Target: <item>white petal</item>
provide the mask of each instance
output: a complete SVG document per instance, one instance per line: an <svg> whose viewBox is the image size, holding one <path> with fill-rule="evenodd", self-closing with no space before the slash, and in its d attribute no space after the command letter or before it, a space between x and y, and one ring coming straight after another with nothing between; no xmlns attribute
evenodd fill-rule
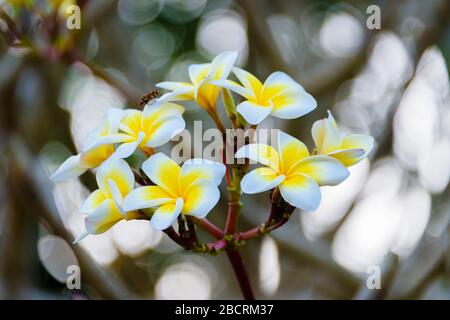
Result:
<svg viewBox="0 0 450 320"><path fill-rule="evenodd" d="M351 134L349 135L344 137L342 141L341 148L342 149L363 149L365 152L364 156L366 156L372 149L374 145L374 139L372 136L360 134Z"/></svg>
<svg viewBox="0 0 450 320"><path fill-rule="evenodd" d="M237 106L237 112L240 113L247 122L253 125L259 124L271 113L273 109L273 105L265 106L260 105L250 101L244 101Z"/></svg>
<svg viewBox="0 0 450 320"><path fill-rule="evenodd" d="M280 155L281 169L283 173L288 174L291 169L296 163L304 158L309 156L309 152L305 144L299 140L280 130L278 130L278 142L277 149Z"/></svg>
<svg viewBox="0 0 450 320"><path fill-rule="evenodd" d="M213 84L220 87L228 89L246 98L247 99L252 99L254 98L254 94L249 90L235 82L230 80L220 79L222 80L216 80L212 81L212 85Z"/></svg>
<svg viewBox="0 0 450 320"><path fill-rule="evenodd" d="M193 84L197 84L206 77L210 69L211 65L210 63L207 63L203 64L193 64L188 67L189 78Z"/></svg>
<svg viewBox="0 0 450 320"><path fill-rule="evenodd" d="M120 143L131 140L132 139L129 135L118 133L120 134L115 134L103 136L93 140L83 148L83 152L86 152L93 149L103 145L110 144Z"/></svg>
<svg viewBox="0 0 450 320"><path fill-rule="evenodd" d="M114 203L111 199L107 199L100 204L94 211L85 218L85 226L87 231L91 234L98 234L102 233L106 231L119 221L123 219L123 216L117 208Z"/></svg>
<svg viewBox="0 0 450 320"><path fill-rule="evenodd" d="M161 82L156 84L156 88L157 87L168 90L173 91L181 89L184 89L192 87L192 84L191 84L187 82L172 82L169 81L165 82Z"/></svg>
<svg viewBox="0 0 450 320"><path fill-rule="evenodd" d="M317 209L320 203L321 199L321 195L319 187L313 179L308 177L301 174L297 174L288 177L283 181L279 187L283 199L291 205L298 208L309 211L313 211Z"/></svg>
<svg viewBox="0 0 450 320"><path fill-rule="evenodd" d="M118 127L121 120L124 116L124 111L121 109L113 108L108 109L103 117L99 127L90 132L86 140L85 145L86 146L90 145L93 141L103 136L108 135L116 134L118 131Z"/></svg>
<svg viewBox="0 0 450 320"><path fill-rule="evenodd" d="M260 96L263 86L263 85L255 76L248 72L242 69L235 67L232 70L233 72L239 80L244 86L246 88L252 92L253 92L254 96Z"/></svg>
<svg viewBox="0 0 450 320"><path fill-rule="evenodd" d="M158 87L173 91L164 94L157 99L160 101L166 102L175 101L179 101L192 100L194 97L195 86L189 83L173 82L162 82L155 85Z"/></svg>
<svg viewBox="0 0 450 320"><path fill-rule="evenodd" d="M193 87L190 88L186 89L181 89L163 94L162 96L158 98L159 101L164 102L169 102L182 101L193 100L194 96L195 88Z"/></svg>
<svg viewBox="0 0 450 320"><path fill-rule="evenodd" d="M237 58L238 53L235 51L226 51L216 56L211 63L210 72L209 70L208 76L215 80L219 79L223 79L227 78Z"/></svg>
<svg viewBox="0 0 450 320"><path fill-rule="evenodd" d="M178 195L178 184L181 168L171 159L162 153L158 153L153 155L142 164L142 168L145 173L154 183L162 188L167 192L176 198Z"/></svg>
<svg viewBox="0 0 450 320"><path fill-rule="evenodd" d="M152 126L151 132L148 132L149 138L145 144L148 147L158 147L168 142L179 133L184 130L185 126L185 122L183 118L179 116L169 116L167 117L161 118L159 122Z"/></svg>
<svg viewBox="0 0 450 320"><path fill-rule="evenodd" d="M311 111L317 107L317 102L312 96L305 91L303 87L294 80L288 75L282 72L274 72L265 81L262 91L262 97L263 101L271 100L274 107L272 114L277 117L285 119L292 119L297 118Z"/></svg>
<svg viewBox="0 0 450 320"><path fill-rule="evenodd" d="M206 159L194 158L186 161L183 165L181 169L181 174L182 188L186 188L191 182L201 179L207 179L211 181L216 185L220 184L224 175L225 175L226 169L224 164L213 161Z"/></svg>
<svg viewBox="0 0 450 320"><path fill-rule="evenodd" d="M285 175L278 175L270 168L266 167L262 167L253 170L246 174L241 181L241 188L244 193L251 194L263 192L274 188L280 184L285 179Z"/></svg>
<svg viewBox="0 0 450 320"><path fill-rule="evenodd" d="M262 89L262 93L264 100L268 99L272 99L276 97L276 96L285 92L291 91L296 92L304 91L303 87L288 75L283 72L278 71L271 74L265 81Z"/></svg>
<svg viewBox="0 0 450 320"><path fill-rule="evenodd" d="M98 169L96 175L97 184L102 191L106 191L111 193L109 179L113 180L117 186L120 191L121 195L124 196L130 192L134 188L135 178L133 173L131 169L126 161L120 158L112 157L103 163Z"/></svg>
<svg viewBox="0 0 450 320"><path fill-rule="evenodd" d="M332 186L340 183L346 179L350 174L346 167L339 161L331 157L323 155L318 155L305 158L305 159L298 162L292 170L293 174L297 173L301 173L310 177L320 186L328 185Z"/></svg>
<svg viewBox="0 0 450 320"><path fill-rule="evenodd" d="M137 188L130 192L124 199L122 204L123 208L127 211L131 211L141 209L149 208L161 205L174 200L174 198L160 187L152 185L153 186L146 186Z"/></svg>
<svg viewBox="0 0 450 320"><path fill-rule="evenodd" d="M334 123L328 119L322 119L315 122L314 123L311 130L313 139L316 146L319 154L326 154L338 150L340 147L342 139L337 128Z"/></svg>
<svg viewBox="0 0 450 320"><path fill-rule="evenodd" d="M271 99L274 106L274 110L272 111L272 115L279 118L284 119L294 119L302 116L314 110L317 106L317 102L312 95L302 90L296 91L286 91Z"/></svg>
<svg viewBox="0 0 450 320"><path fill-rule="evenodd" d="M108 182L110 193L111 191L112 199L116 206L123 216L126 212L122 207L122 205L123 197L119 188L114 180L110 179L109 178Z"/></svg>
<svg viewBox="0 0 450 320"><path fill-rule="evenodd" d="M161 206L156 210L152 217L150 221L150 225L154 228L158 230L162 230L166 229L172 225L178 217L181 212L184 203L182 198L178 198L175 203L168 203Z"/></svg>
<svg viewBox="0 0 450 320"><path fill-rule="evenodd" d="M190 186L183 196L184 200L185 200L182 212L187 215L191 215L196 217L201 218L205 217L212 209L216 205L220 198L220 192L216 185L212 182L208 180L200 180Z"/></svg>
<svg viewBox="0 0 450 320"><path fill-rule="evenodd" d="M249 144L242 147L235 153L235 158L247 158L253 161L263 164L263 165L271 167L273 170L278 171L279 167L280 157L279 153L273 148L271 146L264 144L260 144L252 143L254 144Z"/></svg>
<svg viewBox="0 0 450 320"><path fill-rule="evenodd" d="M334 158L341 162L341 163L347 167L349 167L359 162L366 157L366 152L362 149L340 149L338 150L327 154L327 155Z"/></svg>
<svg viewBox="0 0 450 320"><path fill-rule="evenodd" d="M338 130L338 127L336 122L330 110L327 110L328 116L328 120L333 128L336 130Z"/></svg>
<svg viewBox="0 0 450 320"><path fill-rule="evenodd" d="M124 143L119 146L114 153L114 156L121 158L126 158L132 155L136 150L145 137L145 135L141 130L138 135L137 139L135 141L129 142Z"/></svg>
<svg viewBox="0 0 450 320"><path fill-rule="evenodd" d="M175 103L167 102L159 99L145 106L143 112L143 123L145 127L151 122L158 118L158 117L170 115L173 116L180 116L184 113L185 109L184 107L180 105Z"/></svg>
<svg viewBox="0 0 450 320"><path fill-rule="evenodd" d="M89 235L89 232L85 230L83 232L78 235L72 243L72 244L76 244L80 241L82 240Z"/></svg>
<svg viewBox="0 0 450 320"><path fill-rule="evenodd" d="M101 126L103 130L102 134L113 134L117 133L118 129L118 126L121 120L124 116L124 110L116 108L111 108L106 111L105 116L103 122L104 126Z"/></svg>
<svg viewBox="0 0 450 320"><path fill-rule="evenodd" d="M84 173L87 169L80 166L79 162L80 160L80 154L71 156L62 163L60 167L56 171L56 172L51 175L50 179L55 182L59 182L75 178L79 176Z"/></svg>
<svg viewBox="0 0 450 320"><path fill-rule="evenodd" d="M80 212L85 213L90 213L92 212L106 199L104 193L99 189L97 189L89 195L89 196L83 203L79 210Z"/></svg>

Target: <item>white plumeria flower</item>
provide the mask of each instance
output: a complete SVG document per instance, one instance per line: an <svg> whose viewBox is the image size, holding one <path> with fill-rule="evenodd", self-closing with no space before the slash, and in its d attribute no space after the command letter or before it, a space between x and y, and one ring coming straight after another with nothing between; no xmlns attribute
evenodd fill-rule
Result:
<svg viewBox="0 0 450 320"><path fill-rule="evenodd" d="M144 150L160 146L166 143L185 128L185 122L182 116L185 108L177 104L157 100L146 105L143 111L132 109L128 109L124 111L124 115L119 124L120 131L114 134L103 136L96 140L87 146L87 150L100 146L121 143L117 148L114 155L122 158L126 158L133 154L137 148Z"/></svg>
<svg viewBox="0 0 450 320"><path fill-rule="evenodd" d="M220 193L218 187L225 173L225 165L212 161L200 159L192 159L184 163L182 167L178 166L174 161L162 153L157 153L143 163L142 168L145 173L156 185L139 187L134 190L124 199L123 206L125 210L129 211L147 208L157 208L150 221L151 226L159 230L163 230L169 227L176 220L180 213L197 217L202 218L208 214L217 203L220 197Z"/></svg>
<svg viewBox="0 0 450 320"><path fill-rule="evenodd" d="M88 149L85 147L81 153L72 156L62 163L60 167L56 171L50 178L55 182L63 181L80 176L82 174L89 169L95 168L102 164L106 160L114 153L115 149L113 145L99 145ZM85 146L87 146L93 142L106 136L117 134L119 126L119 123L124 114L123 110L115 108L110 108L106 113L101 122L100 126L91 132L89 135Z"/></svg>
<svg viewBox="0 0 450 320"><path fill-rule="evenodd" d="M237 106L237 110L247 122L253 125L259 124L269 115L284 119L293 119L304 115L310 112L316 108L317 103L313 96L306 92L303 87L294 80L288 75L282 72L275 72L270 75L263 84L254 76L250 73L242 69L234 67L232 71L242 84L229 80L220 80L214 81L214 84L231 90L242 96L246 99Z"/></svg>
<svg viewBox="0 0 450 320"><path fill-rule="evenodd" d="M227 78L237 58L237 52L231 51L226 51L216 56L211 63L199 64L194 64L190 65L188 70L191 83L187 82L162 82L157 84L155 86L172 91L162 96L161 99L168 101L176 101L193 100L197 102L200 106L209 111L215 110L216 101L221 89L212 83L212 81Z"/></svg>
<svg viewBox="0 0 450 320"><path fill-rule="evenodd" d="M328 118L316 121L312 127L312 136L316 146L317 154L325 154L338 160L348 167L357 163L366 157L372 149L374 144L374 139L372 136L360 134L351 134L343 137L340 135L338 127L335 120L330 111L328 111Z"/></svg>
<svg viewBox="0 0 450 320"><path fill-rule="evenodd" d="M125 160L115 157L111 157L100 166L96 173L96 178L99 189L95 190L83 203L79 211L87 214L85 221L85 231L73 242L77 242L89 234L99 234L104 232L123 219L128 220L140 217L141 215L139 212L131 210L127 211L123 209L122 204L123 198L133 190L135 182L135 178L131 169Z"/></svg>
<svg viewBox="0 0 450 320"><path fill-rule="evenodd" d="M324 155L310 156L308 149L301 141L279 130L277 151L271 146L264 144L252 144L246 145L239 149L236 154L236 158L247 158L267 166L255 169L244 176L241 182L241 187L243 192L251 194L263 192L278 187L282 196L286 202L295 207L309 211L313 211L317 209L321 200L321 195L319 186L330 185L337 185L346 179L350 173L340 162L333 158Z"/></svg>

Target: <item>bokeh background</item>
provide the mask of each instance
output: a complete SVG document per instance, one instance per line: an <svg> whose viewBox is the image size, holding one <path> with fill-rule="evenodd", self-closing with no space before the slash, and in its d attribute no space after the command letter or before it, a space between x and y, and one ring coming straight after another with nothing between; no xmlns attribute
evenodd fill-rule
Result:
<svg viewBox="0 0 450 320"><path fill-rule="evenodd" d="M72 31L66 28L65 6L77 1L1 0L0 5L0 298L54 299L193 299L242 298L225 254L214 257L184 252L143 221L121 222L103 235L91 236L74 246L71 241L82 229L83 217L77 209L95 185L94 175L90 173L69 182L54 184L47 178L66 157L80 149L89 131L96 126L107 108L139 107L139 97L152 89L159 80L187 80L187 66L192 63L205 62L224 50L238 50L238 64L263 79L276 70L285 71L302 84L320 103L313 113L292 121L266 120L262 127L282 129L311 145L310 127L315 120L326 117L326 111L331 109L343 131L372 134L378 143L368 159L351 168L351 178L335 188L322 188L323 200L317 212L296 212L287 225L266 237L253 240L241 249L257 297L267 299L450 299L449 193L450 159L450 111L448 65L450 54L450 1L341 1L197 0L118 0L78 1L82 14L81 29ZM268 195L243 197L245 204L239 225L240 229L263 222L268 209ZM66 289L66 267L73 264L81 267L82 290L74 292ZM382 271L382 290L367 290L367 267L378 264ZM366 27L367 7L372 4L381 7L381 30L370 30ZM204 127L212 124L199 107L189 106L186 115L189 128L194 120L204 119ZM224 224L225 208L222 203L208 217L219 225Z"/></svg>

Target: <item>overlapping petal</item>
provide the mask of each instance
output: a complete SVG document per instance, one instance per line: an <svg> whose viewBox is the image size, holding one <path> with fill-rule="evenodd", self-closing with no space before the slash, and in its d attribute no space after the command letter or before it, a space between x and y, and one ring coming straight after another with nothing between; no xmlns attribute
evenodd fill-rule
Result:
<svg viewBox="0 0 450 320"><path fill-rule="evenodd" d="M268 145L264 144L259 144L253 143L255 144L249 144L242 147L236 152L235 157L238 158L246 158L251 160L262 164L267 166L271 168L275 171L279 171L280 161L280 156L278 152L272 147Z"/></svg>
<svg viewBox="0 0 450 320"><path fill-rule="evenodd" d="M291 119L299 117L311 111L317 107L317 102L304 88L289 76L282 72L275 72L270 75L263 84L254 76L247 71L234 67L233 72L239 80L242 85L230 80L215 81L214 83L219 86L233 91L247 99L238 105L237 110L244 118L247 122L253 125L261 123L269 114L284 119Z"/></svg>
<svg viewBox="0 0 450 320"><path fill-rule="evenodd" d="M79 210L80 212L85 213L90 213L94 211L103 201L107 199L104 193L99 189L97 189L88 196L88 197L83 203Z"/></svg>
<svg viewBox="0 0 450 320"><path fill-rule="evenodd" d="M299 161L309 156L309 152L307 148L304 143L297 139L287 134L280 130L278 130L278 143L277 148L280 156L281 170L283 173L288 174L293 166Z"/></svg>
<svg viewBox="0 0 450 320"><path fill-rule="evenodd" d="M242 69L235 67L232 70L233 73L248 91L252 92L253 97L255 98L260 95L261 91L262 91L263 85L255 76L248 72Z"/></svg>
<svg viewBox="0 0 450 320"><path fill-rule="evenodd" d="M295 207L305 210L309 211L313 211L317 209L320 203L321 199L321 195L319 187L315 181L311 178L305 175L301 174L295 174L291 175L284 180L279 187L281 195L286 202Z"/></svg>
<svg viewBox="0 0 450 320"><path fill-rule="evenodd" d="M120 158L112 157L106 161L98 168L96 176L97 183L100 189L107 195L112 195L110 188L110 184L109 180L113 180L119 190L121 195L124 196L128 194L134 187L135 180L134 175L131 169L125 160Z"/></svg>
<svg viewBox="0 0 450 320"><path fill-rule="evenodd" d="M90 132L87 139L84 147L82 153L69 157L57 170L50 178L56 182L62 181L77 177L84 173L88 168L96 168L112 155L114 152L114 146L106 144L109 142L104 142L101 140L108 136L117 134L119 123L124 114L123 110L115 108L112 108L107 110L98 128L97 128Z"/></svg>
<svg viewBox="0 0 450 320"><path fill-rule="evenodd" d="M190 80L194 85L197 84L207 76L211 68L211 64L210 63L206 63L204 64L193 64L188 67L188 72ZM170 90L176 90L174 89L169 89ZM168 89L166 86L165 90L166 89Z"/></svg>
<svg viewBox="0 0 450 320"><path fill-rule="evenodd" d="M141 131L139 131L137 135L137 137L133 137L131 141L129 142L122 143L121 145L117 147L116 152L115 150L114 155L120 158L126 158L132 155L140 145L142 141L144 141L145 137L145 133Z"/></svg>
<svg viewBox="0 0 450 320"><path fill-rule="evenodd" d="M182 213L187 215L191 215L199 218L203 218L212 210L219 200L220 196L220 192L216 184L211 181L212 180L202 179L203 180L198 180L189 186L184 192L183 197L184 201L184 205L182 209Z"/></svg>
<svg viewBox="0 0 450 320"><path fill-rule="evenodd" d="M122 119L120 123L119 128L126 133L131 135L141 131L142 125L142 112L138 110L132 109L128 109L126 110L125 111L125 115Z"/></svg>
<svg viewBox="0 0 450 320"><path fill-rule="evenodd" d="M336 126L328 119L323 119L315 122L312 127L312 136L318 152L320 154L326 154L338 150L340 147L342 139Z"/></svg>
<svg viewBox="0 0 450 320"><path fill-rule="evenodd" d="M201 64L194 64L189 66L189 78L192 83L180 82L166 82L158 83L157 86L172 91L163 95L159 100L166 101L195 100L199 105L208 110L214 110L220 89L213 81L227 78L234 64L237 57L237 52L229 51L222 53L215 57L211 63Z"/></svg>
<svg viewBox="0 0 450 320"><path fill-rule="evenodd" d="M220 184L224 175L226 170L225 166L221 163L205 159L194 158L189 160L184 163L181 169L180 180L180 189L181 191L185 190L192 184L196 182L201 179L205 179L209 180L215 184L216 186Z"/></svg>
<svg viewBox="0 0 450 320"><path fill-rule="evenodd" d="M148 129L149 133L146 137L145 146L155 148L153 147L158 147L166 143L171 139L184 130L185 126L185 121L181 116L171 115L161 117L151 125Z"/></svg>
<svg viewBox="0 0 450 320"><path fill-rule="evenodd" d="M363 149L365 152L365 154L369 153L372 149L374 145L374 138L370 136L361 134L352 134L345 136L342 141L341 148L344 149Z"/></svg>
<svg viewBox="0 0 450 320"><path fill-rule="evenodd" d="M133 139L129 134L117 133L115 134L100 136L99 138L92 140L88 145L87 143L85 147L83 150L84 153L88 153L88 151L92 151L92 150L100 147L101 146L108 145L125 142L129 141ZM100 153L98 148L95 153Z"/></svg>
<svg viewBox="0 0 450 320"><path fill-rule="evenodd" d="M262 167L253 170L246 174L241 181L241 188L243 192L249 194L253 194L263 192L274 188L280 184L286 177L283 175L279 175L272 169L268 167Z"/></svg>
<svg viewBox="0 0 450 320"><path fill-rule="evenodd" d="M143 163L142 168L145 173L152 181L174 197L178 197L178 191L179 185L178 178L182 169L171 159L162 153L157 153L152 156Z"/></svg>
<svg viewBox="0 0 450 320"><path fill-rule="evenodd" d="M228 89L244 97L249 100L255 100L255 96L253 92L247 88L246 88L235 82L234 81L222 79L223 80L216 80L212 81L213 84L222 88Z"/></svg>
<svg viewBox="0 0 450 320"><path fill-rule="evenodd" d="M211 77L214 80L227 78L231 70L232 69L237 58L237 51L227 51L221 53L215 57L211 63L210 70L207 76Z"/></svg>
<svg viewBox="0 0 450 320"><path fill-rule="evenodd" d="M81 155L80 154L71 156L63 162L59 168L51 175L50 179L55 182L65 181L79 176L85 172L88 168L80 166L80 159Z"/></svg>
<svg viewBox="0 0 450 320"><path fill-rule="evenodd" d="M114 108L109 108L105 113L98 128L97 128L90 132L85 143L85 147L91 144L95 140L103 136L114 134L118 132L118 128L120 121L124 115L124 111L122 109ZM87 148L83 148L83 152L84 150Z"/></svg>
<svg viewBox="0 0 450 320"><path fill-rule="evenodd" d="M142 115L142 126L145 130L146 133L149 132L151 125L160 118L166 116L182 116L185 110L183 106L174 103L162 101L158 99L155 101L146 105L144 108Z"/></svg>
<svg viewBox="0 0 450 320"><path fill-rule="evenodd" d="M123 201L122 206L126 211L129 211L154 207L170 202L174 200L173 196L160 187L152 185L153 186L145 186L137 188L132 191L127 195Z"/></svg>
<svg viewBox="0 0 450 320"><path fill-rule="evenodd" d="M79 161L80 166L86 168L95 168L101 165L105 161L113 154L115 149L113 145L102 145L97 147L81 153Z"/></svg>
<svg viewBox="0 0 450 320"><path fill-rule="evenodd" d="M244 101L239 104L236 109L249 124L255 125L260 123L271 114L274 108L273 103L269 101L268 105L263 105L250 101Z"/></svg>
<svg viewBox="0 0 450 320"><path fill-rule="evenodd" d="M304 91L303 87L290 77L290 76L283 72L278 71L269 75L269 76L264 83L262 90L262 94L261 99L266 100L270 100L284 93L289 92L299 92Z"/></svg>
<svg viewBox="0 0 450 320"><path fill-rule="evenodd" d="M338 160L343 164L348 167L353 165L365 158L372 149L374 144L374 138L368 135L358 134L351 134L342 138L335 120L330 111L328 113L328 118L316 121L313 125L312 130L312 135L319 154L326 154Z"/></svg>
<svg viewBox="0 0 450 320"><path fill-rule="evenodd" d="M172 225L176 220L180 213L183 207L184 203L183 199L179 198L176 201L164 204L157 209L153 215L150 221L150 225L155 229L162 230L166 229Z"/></svg>
<svg viewBox="0 0 450 320"><path fill-rule="evenodd" d="M106 199L91 213L85 218L85 225L86 231L92 234L98 234L102 233L106 231L119 221L123 219L123 216L116 206L112 199Z"/></svg>
<svg viewBox="0 0 450 320"><path fill-rule="evenodd" d="M308 157L298 162L291 170L291 174L302 174L312 178L319 186L323 186L328 185L332 186L340 183L346 179L349 175L348 169L339 161L331 157L323 155L317 155Z"/></svg>
<svg viewBox="0 0 450 320"><path fill-rule="evenodd" d="M176 90L168 92L162 95L158 100L161 101L168 102L181 101L194 100L195 93L195 89L196 89L194 85L184 85ZM166 82L164 83L160 83L155 86L160 87L162 86L160 85L167 84L167 82Z"/></svg>
<svg viewBox="0 0 450 320"><path fill-rule="evenodd" d="M302 116L314 110L317 106L317 101L310 94L303 90L299 90L293 91L286 91L282 93L271 99L274 106L272 113L273 116L283 119L294 119Z"/></svg>
<svg viewBox="0 0 450 320"><path fill-rule="evenodd" d="M348 167L353 165L365 158L366 152L362 149L348 149L346 150L340 150L333 152L327 154L327 155L336 159L342 163L344 165Z"/></svg>

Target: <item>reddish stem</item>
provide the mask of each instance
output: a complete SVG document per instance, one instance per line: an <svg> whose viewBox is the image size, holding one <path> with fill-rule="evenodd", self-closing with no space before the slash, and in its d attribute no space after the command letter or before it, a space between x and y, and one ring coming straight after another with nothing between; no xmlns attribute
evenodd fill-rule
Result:
<svg viewBox="0 0 450 320"><path fill-rule="evenodd" d="M224 235L223 231L214 224L208 220L206 219L196 219L195 222L202 228L214 237L218 239L222 239Z"/></svg>
<svg viewBox="0 0 450 320"><path fill-rule="evenodd" d="M238 216L239 212L239 205L240 207L239 201L230 201L228 204L228 213L227 217L225 230L225 234L233 234L235 231Z"/></svg>
<svg viewBox="0 0 450 320"><path fill-rule="evenodd" d="M227 255L232 266L235 274L238 280L240 288L245 299L248 300L255 300L255 299L248 276L243 260L237 248L236 248L226 250Z"/></svg>

